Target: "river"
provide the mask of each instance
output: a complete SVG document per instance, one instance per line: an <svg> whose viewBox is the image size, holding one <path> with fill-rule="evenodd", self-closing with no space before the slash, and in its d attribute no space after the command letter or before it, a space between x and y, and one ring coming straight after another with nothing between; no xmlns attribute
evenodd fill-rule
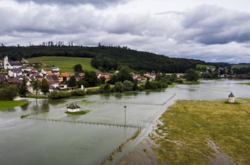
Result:
<svg viewBox="0 0 250 165"><path fill-rule="evenodd" d="M119 94L93 95L68 99L56 100L51 101L45 100L40 100L34 101L25 106L12 108L8 110L0 112L0 164L7 165L37 165L72 164L84 164L88 165L95 164L99 164L104 160L122 143L131 137L138 129L139 126L143 130L136 139L125 146L122 153L117 155L111 164L115 164L130 152L140 141L145 136L151 131L155 122L167 108L177 100L181 99L190 100L209 100L226 99L232 91L236 97L250 97L250 87L240 83L248 83L250 80L234 80L222 79L220 80L203 80L199 85L180 85L164 90L152 92L131 92ZM81 116L68 115L63 112L67 111L66 106L75 101L80 106L82 110L92 110L88 114ZM23 120L19 116L27 114L33 114ZM126 111L126 125L129 127L124 127L125 119L125 105L127 106ZM94 101L87 104L82 100Z"/></svg>

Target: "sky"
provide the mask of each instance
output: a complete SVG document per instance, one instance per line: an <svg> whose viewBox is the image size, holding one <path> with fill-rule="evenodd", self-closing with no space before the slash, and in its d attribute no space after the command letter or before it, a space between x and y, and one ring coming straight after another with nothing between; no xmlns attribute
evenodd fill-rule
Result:
<svg viewBox="0 0 250 165"><path fill-rule="evenodd" d="M189 58L200 59L209 62L250 63L250 0L0 0L0 43L7 45L15 45L19 44L25 46L30 44L38 44L49 41L64 41L64 43L74 42L75 45L96 46L100 43L103 45L123 46L127 46L132 49L151 52L177 58Z"/></svg>

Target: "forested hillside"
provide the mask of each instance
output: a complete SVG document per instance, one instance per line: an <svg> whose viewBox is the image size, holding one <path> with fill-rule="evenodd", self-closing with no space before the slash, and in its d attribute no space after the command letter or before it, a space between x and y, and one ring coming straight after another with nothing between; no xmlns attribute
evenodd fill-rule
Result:
<svg viewBox="0 0 250 165"><path fill-rule="evenodd" d="M79 57L93 58L96 60L93 66L97 68L103 68L106 70L114 69L120 65L126 65L135 70L155 71L179 73L177 72L184 72L190 68L196 68L196 64L204 64L205 62L198 60L188 59L174 58L170 58L165 56L147 52L143 52L130 49L126 47L119 47L103 46L99 45L98 47L69 46L68 46L54 46L52 45L48 46L42 46L16 47L12 47L0 46L0 60L7 54L11 60L21 60L22 57L27 58L45 56L56 56ZM98 60L101 56L103 60Z"/></svg>

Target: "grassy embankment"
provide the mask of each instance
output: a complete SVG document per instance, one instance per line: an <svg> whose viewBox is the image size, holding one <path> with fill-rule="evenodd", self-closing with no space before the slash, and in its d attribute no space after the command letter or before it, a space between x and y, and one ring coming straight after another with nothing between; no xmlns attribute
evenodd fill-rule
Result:
<svg viewBox="0 0 250 165"><path fill-rule="evenodd" d="M84 58L70 57L66 57L48 56L44 56L42 57L38 57L26 59L30 62L37 62L42 63L44 68L48 67L55 66L60 68L60 72L72 72L74 71L73 68L76 64L81 64L84 71L93 71L98 72L99 70L91 66L91 58Z"/></svg>
<svg viewBox="0 0 250 165"><path fill-rule="evenodd" d="M21 106L26 104L30 102L26 100L21 100L19 101L0 101L0 111L6 110L10 108Z"/></svg>
<svg viewBox="0 0 250 165"><path fill-rule="evenodd" d="M209 69L214 68L216 67L212 65L207 65L197 64L196 68L211 68Z"/></svg>
<svg viewBox="0 0 250 165"><path fill-rule="evenodd" d="M209 141L211 141L218 147L220 152L224 153L233 158L233 160L236 164L243 165L249 164L250 158L250 113L250 99L239 98L236 100L240 101L240 104L227 104L223 101L177 101L177 103L168 108L168 109L161 117L162 124L158 124L158 128L156 129L155 134L150 134L149 137L157 144L152 146L157 156L159 163L165 162L168 164L195 164L199 165L206 164L210 164L210 161L208 157L215 159L216 155L214 149L208 146Z"/></svg>

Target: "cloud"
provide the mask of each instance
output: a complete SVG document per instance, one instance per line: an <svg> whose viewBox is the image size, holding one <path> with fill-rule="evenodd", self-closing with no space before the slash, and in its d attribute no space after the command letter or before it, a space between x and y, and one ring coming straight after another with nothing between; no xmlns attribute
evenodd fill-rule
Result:
<svg viewBox="0 0 250 165"><path fill-rule="evenodd" d="M33 2L39 4L48 4L65 5L76 5L85 4L89 4L96 7L100 8L104 8L108 6L123 3L127 1L125 0L15 0L15 1L23 3Z"/></svg>
<svg viewBox="0 0 250 165"><path fill-rule="evenodd" d="M9 17L0 17L0 42L9 45L28 45L30 42L34 44L40 44L47 41L55 41L73 42L79 45L96 46L99 42L106 45L115 45L128 46L133 49L152 52L173 57L196 58L208 61L230 61L234 59L238 62L250 62L250 21L249 13L225 9L220 7L203 5L181 12L163 12L154 14L150 13L105 13L105 10L84 5L42 5L35 3L12 3L3 7L0 0L0 15Z"/></svg>
<svg viewBox="0 0 250 165"><path fill-rule="evenodd" d="M183 21L181 22L183 27L183 32L176 35L176 39L177 39L183 42L192 41L199 43L210 45L211 44L226 44L231 42L235 42L242 43L250 41L250 31L247 29L250 29L250 14L245 12L241 12L233 10L230 10L215 6L203 5L192 9L186 12L183 16Z"/></svg>

